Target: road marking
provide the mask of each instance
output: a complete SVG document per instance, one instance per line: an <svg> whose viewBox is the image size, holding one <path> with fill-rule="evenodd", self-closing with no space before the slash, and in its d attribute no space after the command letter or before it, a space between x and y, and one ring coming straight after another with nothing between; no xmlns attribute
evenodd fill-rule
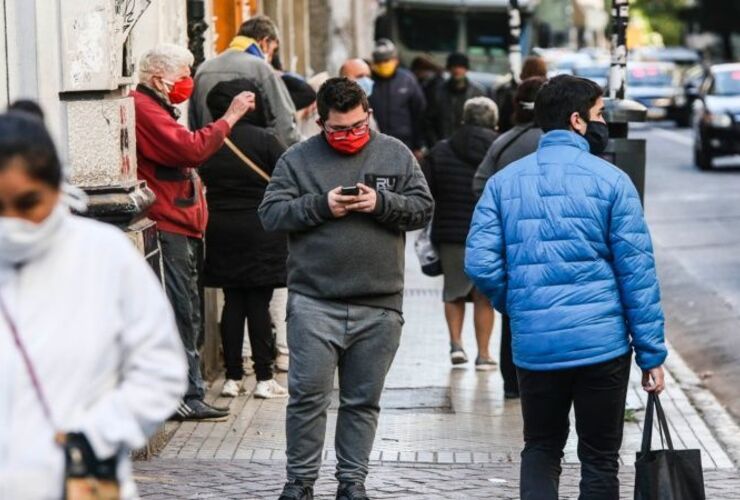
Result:
<svg viewBox="0 0 740 500"><path fill-rule="evenodd" d="M653 128L652 130L655 134L674 141L680 144L688 146L693 146L694 142L693 138L687 137L676 132L658 128Z"/></svg>

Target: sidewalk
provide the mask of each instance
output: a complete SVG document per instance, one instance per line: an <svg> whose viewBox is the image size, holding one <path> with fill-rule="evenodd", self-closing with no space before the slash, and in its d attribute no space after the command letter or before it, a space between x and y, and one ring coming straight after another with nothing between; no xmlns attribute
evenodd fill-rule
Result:
<svg viewBox="0 0 740 500"><path fill-rule="evenodd" d="M415 257L408 251L405 303L406 326L397 358L387 380L368 484L372 498L517 498L519 453L522 445L519 401L504 401L500 373L476 372L471 362L463 369L451 369L448 358L448 341L441 300L441 280L426 278L419 272ZM284 480L284 429L285 400L255 400L247 394L231 401L232 417L227 423L167 424L174 435L157 459L134 464L142 496L146 498L276 498ZM675 352L671 353L664 404L677 448L700 448L705 469L708 498L721 499L740 498L740 477L731 458L740 456L731 438L740 432L712 397L703 390ZM626 422L622 452L623 497L631 497L634 455L641 442L645 393L640 389L638 369L633 369L627 407L636 410L634 419ZM318 498L333 498L336 486L332 478L334 458L333 446L336 405L331 405L322 478L317 485ZM574 429L567 444L561 492L565 499L577 496L578 472ZM476 356L472 325L468 318L465 329L465 345L470 358ZM702 417L703 410L712 416L709 420L723 425L717 434ZM254 377L246 383L250 393L255 386ZM681 384L691 383L691 390L683 390ZM228 404L230 400L216 399L218 403ZM698 411L692 401L703 404ZM721 443L716 436L728 437ZM497 342L492 351L498 353Z"/></svg>

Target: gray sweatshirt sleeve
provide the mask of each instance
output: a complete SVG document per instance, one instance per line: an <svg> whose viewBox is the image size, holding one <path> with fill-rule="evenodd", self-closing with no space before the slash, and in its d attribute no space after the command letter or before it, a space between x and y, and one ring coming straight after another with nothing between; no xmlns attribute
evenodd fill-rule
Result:
<svg viewBox="0 0 740 500"><path fill-rule="evenodd" d="M329 207L327 194L300 194L298 183L292 171L290 164L282 157L277 164L258 211L262 224L266 231L295 232L303 231L319 225L333 217Z"/></svg>
<svg viewBox="0 0 740 500"><path fill-rule="evenodd" d="M474 195L478 198L480 198L484 190L487 181L495 172L495 158L499 149L495 144L491 147L490 147L481 163L478 167L473 179L472 187Z"/></svg>
<svg viewBox="0 0 740 500"><path fill-rule="evenodd" d="M296 110L287 88L282 80L275 72L268 68L266 68L263 80L264 101L267 103L268 128L272 129L281 140L288 146L292 145L300 141L301 137L296 124L295 119Z"/></svg>
<svg viewBox="0 0 740 500"><path fill-rule="evenodd" d="M426 181L421 169L415 159L409 153L409 161L407 169L407 174L404 178L402 184L396 192L378 191L378 203L374 215L381 224L402 231L409 231L425 227L430 221L433 214L434 202Z"/></svg>

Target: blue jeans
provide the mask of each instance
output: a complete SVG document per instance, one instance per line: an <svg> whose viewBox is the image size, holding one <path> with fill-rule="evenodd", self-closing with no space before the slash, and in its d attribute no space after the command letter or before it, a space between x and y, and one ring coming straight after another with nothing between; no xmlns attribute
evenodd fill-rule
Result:
<svg viewBox="0 0 740 500"><path fill-rule="evenodd" d="M205 385L201 374L199 349L203 330L202 313L202 301L200 291L200 275L203 258L203 240L178 234L159 231L166 292L174 311L177 327L186 352L189 370L188 375L188 389L184 397L185 401L196 399L203 400L205 393Z"/></svg>

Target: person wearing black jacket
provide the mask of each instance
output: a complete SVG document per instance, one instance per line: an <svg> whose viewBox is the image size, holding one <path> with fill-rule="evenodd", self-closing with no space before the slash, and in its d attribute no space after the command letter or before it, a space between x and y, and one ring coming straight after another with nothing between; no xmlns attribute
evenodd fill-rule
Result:
<svg viewBox="0 0 740 500"><path fill-rule="evenodd" d="M432 99L428 101L428 109L425 119L426 139L429 147L433 147L438 141L449 138L452 134L462 126L463 118L463 106L469 99L486 95L486 89L479 84L470 80L467 76L469 68L469 57L462 53L451 53L447 59L447 69L450 76L437 85L432 94Z"/></svg>
<svg viewBox="0 0 740 500"><path fill-rule="evenodd" d="M493 328L494 314L489 300L476 290L464 272L464 257L467 234L477 199L471 189L473 177L478 166L497 135L495 131L498 118L498 108L490 98L477 97L467 101L464 106L462 126L449 138L438 143L430 152L426 159L424 171L436 205L432 226L431 238L439 251L444 277L443 298L451 345L450 357L453 365L465 364L468 360L462 345L462 331L466 301L473 301L478 355L475 363L476 369L485 371L495 369L495 364L489 352L489 343Z"/></svg>
<svg viewBox="0 0 740 500"><path fill-rule="evenodd" d="M206 232L206 256L204 274L204 286L223 288L225 301L221 322L221 332L227 376L221 394L232 398L238 395L243 374L242 348L246 318L258 383L254 395L262 398L285 397L288 392L273 379L273 363L275 347L269 311L269 304L275 288L285 287L286 281L287 241L285 234L265 232L260 222L257 212L267 186L267 180L248 166L227 143L199 171L206 186L210 217ZM209 110L215 118L222 115L233 96L246 89L256 94L256 108L234 126L230 138L236 148L269 176L286 148L276 136L265 128L267 124L262 97L254 83L244 78L218 83L209 93L206 99Z"/></svg>
<svg viewBox="0 0 740 500"><path fill-rule="evenodd" d="M499 131L503 133L509 130L514 126L513 117L515 111L514 98L518 86L517 82L513 80L503 85L497 89L495 98L500 110ZM547 78L547 66L543 58L535 55L531 55L524 59L519 79L519 83L533 77Z"/></svg>
<svg viewBox="0 0 740 500"><path fill-rule="evenodd" d="M424 114L427 104L421 87L412 73L404 68L399 68L399 61L395 46L389 39L379 39L376 44L373 54L373 63L371 67L375 83L373 93L368 99L381 132L396 138L405 144L414 154L417 159L421 158L424 144L423 124Z"/></svg>

